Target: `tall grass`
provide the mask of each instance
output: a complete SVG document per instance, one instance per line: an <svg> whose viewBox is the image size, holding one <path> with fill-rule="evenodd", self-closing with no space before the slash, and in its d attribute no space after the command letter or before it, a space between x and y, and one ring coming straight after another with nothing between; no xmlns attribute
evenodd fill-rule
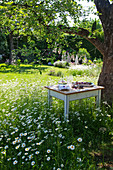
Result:
<svg viewBox="0 0 113 170"><path fill-rule="evenodd" d="M44 86L51 84L57 84L59 77L52 76L48 76L48 70L44 71L42 75L35 71L34 69L34 73L17 73L0 73L1 77L0 86L0 150L0 169L3 170L17 169L22 170L29 170L33 169L42 170L58 170L62 169L66 170L85 169L95 169L99 168L99 163L104 166L104 156L102 160L96 162L94 156L92 156L93 151L97 152L104 144L111 144L112 138L113 126L113 122L112 118L113 114L112 108L108 107L96 108L94 102L95 102L94 98L86 99L81 101L75 101L70 104L69 120L64 121L64 110L63 101L53 98L53 104L49 109L47 103L47 92ZM61 70L63 71L66 78L66 70Z"/></svg>

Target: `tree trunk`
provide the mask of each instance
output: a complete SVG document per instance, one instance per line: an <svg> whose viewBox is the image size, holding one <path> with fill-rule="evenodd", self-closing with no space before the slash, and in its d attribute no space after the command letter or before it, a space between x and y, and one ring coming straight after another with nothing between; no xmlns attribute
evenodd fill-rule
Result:
<svg viewBox="0 0 113 170"><path fill-rule="evenodd" d="M102 72L100 74L98 82L98 85L104 86L105 88L102 92L102 100L107 101L108 104L109 102L110 106L113 102L113 56L109 57L108 57L107 53L104 57L103 61L103 65Z"/></svg>
<svg viewBox="0 0 113 170"><path fill-rule="evenodd" d="M12 31L9 35L9 38L10 50L9 63L10 64L12 64L13 58L13 48L14 50L13 41L13 33Z"/></svg>

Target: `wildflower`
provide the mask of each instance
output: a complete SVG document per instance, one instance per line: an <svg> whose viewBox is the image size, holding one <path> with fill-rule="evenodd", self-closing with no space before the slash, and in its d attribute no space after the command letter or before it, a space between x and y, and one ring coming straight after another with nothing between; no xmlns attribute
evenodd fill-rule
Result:
<svg viewBox="0 0 113 170"><path fill-rule="evenodd" d="M50 153L52 151L49 149L48 148L47 153Z"/></svg>
<svg viewBox="0 0 113 170"><path fill-rule="evenodd" d="M16 146L15 149L18 149L20 146L20 144Z"/></svg>
<svg viewBox="0 0 113 170"><path fill-rule="evenodd" d="M70 147L71 150L74 150L75 148L74 144L73 146L72 144Z"/></svg>
<svg viewBox="0 0 113 170"><path fill-rule="evenodd" d="M18 139L17 142L20 143L21 141L21 139Z"/></svg>
<svg viewBox="0 0 113 170"><path fill-rule="evenodd" d="M8 145L6 145L5 148L6 150L8 147Z"/></svg>
<svg viewBox="0 0 113 170"><path fill-rule="evenodd" d="M22 148L26 146L25 142L24 144L23 142L21 146L22 146Z"/></svg>
<svg viewBox="0 0 113 170"><path fill-rule="evenodd" d="M13 145L16 144L16 141L13 141L12 143Z"/></svg>
<svg viewBox="0 0 113 170"><path fill-rule="evenodd" d="M15 132L18 132L18 129L15 129Z"/></svg>
<svg viewBox="0 0 113 170"><path fill-rule="evenodd" d="M35 154L39 154L41 152L37 151L36 150Z"/></svg>
<svg viewBox="0 0 113 170"><path fill-rule="evenodd" d="M11 136L12 135L16 132L14 131L15 132L11 132Z"/></svg>
<svg viewBox="0 0 113 170"><path fill-rule="evenodd" d="M31 163L32 167L35 163L35 161L32 161Z"/></svg>
<svg viewBox="0 0 113 170"><path fill-rule="evenodd" d="M69 121L70 120L66 120L67 124Z"/></svg>
<svg viewBox="0 0 113 170"><path fill-rule="evenodd" d="M20 152L16 155L19 156L20 156L22 152Z"/></svg>
<svg viewBox="0 0 113 170"><path fill-rule="evenodd" d="M62 136L62 134L60 134L57 136L61 138Z"/></svg>
<svg viewBox="0 0 113 170"><path fill-rule="evenodd" d="M77 140L78 142L82 142L82 138L78 138Z"/></svg>
<svg viewBox="0 0 113 170"><path fill-rule="evenodd" d="M70 146L67 146L67 149L70 149Z"/></svg>
<svg viewBox="0 0 113 170"><path fill-rule="evenodd" d="M16 141L20 138L18 137L16 137L15 140Z"/></svg>
<svg viewBox="0 0 113 170"><path fill-rule="evenodd" d="M57 170L61 170L61 168L57 168Z"/></svg>
<svg viewBox="0 0 113 170"><path fill-rule="evenodd" d="M6 152L4 151L0 152L3 154L6 154Z"/></svg>
<svg viewBox="0 0 113 170"><path fill-rule="evenodd" d="M82 161L81 158L77 157L77 161L80 162Z"/></svg>
<svg viewBox="0 0 113 170"><path fill-rule="evenodd" d="M37 143L35 144L37 145L41 145L41 142Z"/></svg>
<svg viewBox="0 0 113 170"><path fill-rule="evenodd" d="M11 159L12 158L8 158L7 161L10 161Z"/></svg>
<svg viewBox="0 0 113 170"><path fill-rule="evenodd" d="M16 111L17 109L17 107L16 107L12 109L10 110L12 111Z"/></svg>
<svg viewBox="0 0 113 170"><path fill-rule="evenodd" d="M29 154L29 159L32 159L33 158L33 154L31 154L30 156Z"/></svg>
<svg viewBox="0 0 113 170"><path fill-rule="evenodd" d="M27 133L24 133L23 136L27 136Z"/></svg>
<svg viewBox="0 0 113 170"><path fill-rule="evenodd" d="M29 151L31 147L27 147L29 148L25 148L25 151Z"/></svg>
<svg viewBox="0 0 113 170"><path fill-rule="evenodd" d="M22 159L26 158L24 157L26 156L22 156Z"/></svg>
<svg viewBox="0 0 113 170"><path fill-rule="evenodd" d="M16 159L13 163L13 165L17 164L18 162Z"/></svg>
<svg viewBox="0 0 113 170"><path fill-rule="evenodd" d="M23 133L20 133L19 136L22 137L23 135Z"/></svg>
<svg viewBox="0 0 113 170"><path fill-rule="evenodd" d="M11 139L12 138L7 138L7 141L10 141Z"/></svg>
<svg viewBox="0 0 113 170"><path fill-rule="evenodd" d="M82 150L83 151L85 151L84 147Z"/></svg>
<svg viewBox="0 0 113 170"><path fill-rule="evenodd" d="M51 160L50 159L50 157L47 157L47 161Z"/></svg>
<svg viewBox="0 0 113 170"><path fill-rule="evenodd" d="M62 169L64 166L62 163L61 165Z"/></svg>

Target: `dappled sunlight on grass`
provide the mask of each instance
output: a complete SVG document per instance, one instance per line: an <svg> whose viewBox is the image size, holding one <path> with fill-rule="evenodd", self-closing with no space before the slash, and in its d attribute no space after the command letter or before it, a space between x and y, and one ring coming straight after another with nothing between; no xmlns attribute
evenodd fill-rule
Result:
<svg viewBox="0 0 113 170"><path fill-rule="evenodd" d="M113 122L112 118L113 116L113 111L110 106L104 107L104 105L100 108L95 108L95 99L93 98L84 99L80 101L75 101L71 102L69 116L69 120L64 121L64 109L63 101L53 98L53 104L49 109L47 103L47 90L43 87L46 85L57 84L61 77L53 76L48 75L49 70L53 69L53 67L47 67L47 70L43 71L42 74L31 73L27 74L21 73L0 73L1 77L0 86L0 145L0 170L9 169L7 170L14 169L25 170L30 169L49 170L49 169L53 170L64 169L64 170L71 169L73 170L78 169L97 169L100 164L104 167L105 163L109 163L102 151L106 151L107 147L112 148ZM76 81L77 80L96 82L97 77L91 77L77 75L72 77ZM65 69L60 69L64 73L64 78L71 76L70 73L66 74L69 71ZM99 153L99 149L101 151L102 157L101 159L97 159L93 153ZM113 161L109 154L106 156L109 157L112 164ZM58 68L55 68L56 73Z"/></svg>

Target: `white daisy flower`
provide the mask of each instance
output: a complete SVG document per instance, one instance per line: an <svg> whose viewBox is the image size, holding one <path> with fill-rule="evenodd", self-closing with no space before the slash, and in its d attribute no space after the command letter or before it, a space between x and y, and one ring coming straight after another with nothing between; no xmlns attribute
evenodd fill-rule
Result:
<svg viewBox="0 0 113 170"><path fill-rule="evenodd" d="M39 154L41 152L37 151L36 150L35 154Z"/></svg>
<svg viewBox="0 0 113 170"><path fill-rule="evenodd" d="M70 149L70 146L67 146L67 149Z"/></svg>
<svg viewBox="0 0 113 170"><path fill-rule="evenodd" d="M20 133L19 136L22 137L23 135L23 133Z"/></svg>
<svg viewBox="0 0 113 170"><path fill-rule="evenodd" d="M32 161L31 163L32 167L35 163L35 161Z"/></svg>
<svg viewBox="0 0 113 170"><path fill-rule="evenodd" d="M7 149L8 147L8 145L7 145L3 148Z"/></svg>
<svg viewBox="0 0 113 170"><path fill-rule="evenodd" d="M29 151L31 147L27 147L29 148L25 148L25 151Z"/></svg>
<svg viewBox="0 0 113 170"><path fill-rule="evenodd" d="M10 161L11 159L12 158L8 158L7 161Z"/></svg>
<svg viewBox="0 0 113 170"><path fill-rule="evenodd" d="M77 157L77 161L80 162L82 161L81 158Z"/></svg>
<svg viewBox="0 0 113 170"><path fill-rule="evenodd" d="M47 161L50 161L50 157L47 157Z"/></svg>
<svg viewBox="0 0 113 170"><path fill-rule="evenodd" d="M29 159L32 159L33 158L33 154L31 154L30 156L29 154Z"/></svg>
<svg viewBox="0 0 113 170"><path fill-rule="evenodd" d="M25 143L22 143L21 147L22 146L23 149L26 145Z"/></svg>
<svg viewBox="0 0 113 170"><path fill-rule="evenodd" d="M5 154L6 154L6 151L3 151L0 153Z"/></svg>
<svg viewBox="0 0 113 170"><path fill-rule="evenodd" d="M50 153L52 151L49 149L48 148L47 153Z"/></svg>
<svg viewBox="0 0 113 170"><path fill-rule="evenodd" d="M16 146L15 149L18 149L20 146L20 144Z"/></svg>
<svg viewBox="0 0 113 170"><path fill-rule="evenodd" d="M82 142L82 138L78 138L77 140L78 142Z"/></svg>
<svg viewBox="0 0 113 170"><path fill-rule="evenodd" d="M75 148L74 144L73 146L72 144L70 147L71 150L74 150Z"/></svg>
<svg viewBox="0 0 113 170"><path fill-rule="evenodd" d="M18 162L16 159L13 163L13 165L17 164Z"/></svg>
<svg viewBox="0 0 113 170"><path fill-rule="evenodd" d="M22 152L20 152L16 155L19 156L20 156Z"/></svg>
<svg viewBox="0 0 113 170"><path fill-rule="evenodd" d="M64 166L62 163L61 165L62 169Z"/></svg>
<svg viewBox="0 0 113 170"><path fill-rule="evenodd" d="M13 145L16 144L17 141L13 141L12 143Z"/></svg>

